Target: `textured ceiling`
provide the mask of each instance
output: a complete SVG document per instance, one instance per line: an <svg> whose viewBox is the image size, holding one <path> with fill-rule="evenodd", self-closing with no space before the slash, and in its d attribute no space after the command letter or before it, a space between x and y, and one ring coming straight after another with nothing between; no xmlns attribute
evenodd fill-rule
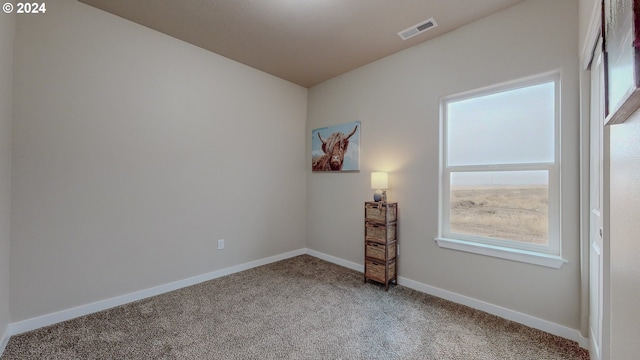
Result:
<svg viewBox="0 0 640 360"><path fill-rule="evenodd" d="M518 3L524 0L156 0L78 0L85 3L263 71L305 87L309 87L396 52L433 38ZM397 33L432 17L439 25L408 40L402 40Z"/></svg>

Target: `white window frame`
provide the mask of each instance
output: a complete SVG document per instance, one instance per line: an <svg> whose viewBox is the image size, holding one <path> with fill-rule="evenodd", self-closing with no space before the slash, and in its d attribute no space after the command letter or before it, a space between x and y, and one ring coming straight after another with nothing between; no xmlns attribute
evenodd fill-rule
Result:
<svg viewBox="0 0 640 360"><path fill-rule="evenodd" d="M435 240L440 247L450 249L463 251L501 258L555 268L560 268L564 262L568 262L561 257L561 193L560 154L561 150L560 133L560 104L561 77L559 72L553 72L522 79L484 88L444 97L440 101L440 139L439 220L438 235ZM553 82L555 86L554 155L554 162L506 164L494 164L447 166L447 104L454 102L524 88L549 82ZM548 232L548 245L540 245L510 240L505 240L450 232L450 182L451 174L459 172L510 171L529 171L540 170L548 172Z"/></svg>

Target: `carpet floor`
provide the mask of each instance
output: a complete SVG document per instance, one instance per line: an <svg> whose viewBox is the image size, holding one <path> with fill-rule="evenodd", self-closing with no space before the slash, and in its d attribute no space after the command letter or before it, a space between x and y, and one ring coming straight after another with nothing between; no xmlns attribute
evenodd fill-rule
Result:
<svg viewBox="0 0 640 360"><path fill-rule="evenodd" d="M574 342L401 286L391 286L387 292L378 284L364 282L361 273L306 255L302 255L132 303L11 337L1 359L284 359L574 359L589 359L588 353Z"/></svg>

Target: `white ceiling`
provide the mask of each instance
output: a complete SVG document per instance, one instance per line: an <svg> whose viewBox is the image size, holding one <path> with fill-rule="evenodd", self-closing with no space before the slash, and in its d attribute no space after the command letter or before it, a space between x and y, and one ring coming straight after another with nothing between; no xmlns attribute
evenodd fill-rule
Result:
<svg viewBox="0 0 640 360"><path fill-rule="evenodd" d="M441 35L474 21L518 3L524 0L78 0L80 1L263 71L305 87L309 87L396 52ZM407 40L402 40L397 33L432 17L438 26Z"/></svg>

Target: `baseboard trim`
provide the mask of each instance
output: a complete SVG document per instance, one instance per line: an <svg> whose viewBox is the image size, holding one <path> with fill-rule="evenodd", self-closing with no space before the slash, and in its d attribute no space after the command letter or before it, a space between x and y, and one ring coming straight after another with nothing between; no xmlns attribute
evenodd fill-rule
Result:
<svg viewBox="0 0 640 360"><path fill-rule="evenodd" d="M449 291L428 285L409 279L403 277L399 277L398 284L412 289L431 295L476 309L509 320L558 336L577 342L581 348L588 349L589 343L588 339L582 336L578 330L569 328L552 322L531 316L523 313L486 302Z"/></svg>
<svg viewBox="0 0 640 360"><path fill-rule="evenodd" d="M211 272L158 286L107 299L71 308L48 314L9 324L7 340L9 336L15 335L58 323L136 301L200 283L206 281L282 260L296 256L306 254L306 249L301 249L265 258L237 265Z"/></svg>
<svg viewBox="0 0 640 360"><path fill-rule="evenodd" d="M360 272L364 272L364 265L349 261L323 253L310 249L306 249L306 254L344 267Z"/></svg>
<svg viewBox="0 0 640 360"><path fill-rule="evenodd" d="M403 277L398 277L398 284L418 291L460 304L504 318L524 325L533 328L577 342L581 348L589 349L589 340L581 335L581 333L577 330L502 307L469 297L422 283ZM364 272L364 266L313 250L308 249L307 254L360 272Z"/></svg>
<svg viewBox="0 0 640 360"><path fill-rule="evenodd" d="M600 344L598 344L594 341L595 337L592 331L591 327L590 326L589 333L589 346L590 356L592 360L601 360L602 358L601 350L600 348Z"/></svg>
<svg viewBox="0 0 640 360"><path fill-rule="evenodd" d="M8 343L10 336L9 330L9 326L7 326L3 333L0 337L0 355L1 357Z"/></svg>
<svg viewBox="0 0 640 360"><path fill-rule="evenodd" d="M161 294L242 271L305 254L360 272L364 271L363 265L310 249L304 248L297 250L241 264L166 284L99 301L9 324L9 325L0 339L0 355L2 354L11 336L76 318ZM398 283L403 286L451 301L547 332L576 342L585 349L589 349L589 340L581 335L578 330L570 328L515 311L442 289L428 285L403 277L399 277Z"/></svg>

